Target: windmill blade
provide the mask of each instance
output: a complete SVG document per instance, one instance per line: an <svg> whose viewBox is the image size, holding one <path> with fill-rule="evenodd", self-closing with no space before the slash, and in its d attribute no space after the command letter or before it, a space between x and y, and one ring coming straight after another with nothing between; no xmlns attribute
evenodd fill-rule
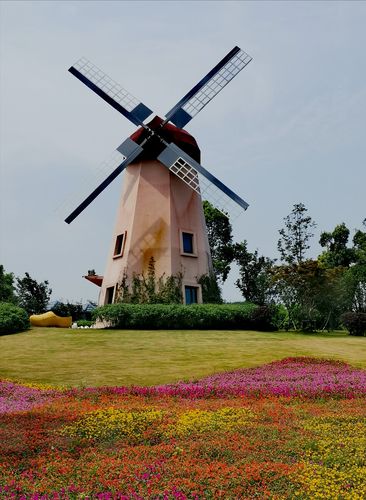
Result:
<svg viewBox="0 0 366 500"><path fill-rule="evenodd" d="M228 211L231 213L238 214L234 207L240 207L245 210L250 206L240 197L209 172L181 149L175 145L171 143L162 152L157 159L179 178L204 198L211 202L217 208L226 215Z"/></svg>
<svg viewBox="0 0 366 500"><path fill-rule="evenodd" d="M167 113L165 122L170 121L178 127L182 128L196 115L252 60L252 57L236 46L194 87Z"/></svg>
<svg viewBox="0 0 366 500"><path fill-rule="evenodd" d="M69 68L69 72L77 78L98 95L114 108L126 117L133 123L138 126L142 126L145 119L152 114L151 110L121 86L113 80L101 70L85 58L80 58L74 65Z"/></svg>
<svg viewBox="0 0 366 500"><path fill-rule="evenodd" d="M111 172L108 176L78 207L65 219L65 222L69 224L102 192L129 164L133 162L136 157L143 151L143 148L130 139L128 137L117 149L121 155L122 162L119 162L118 166Z"/></svg>

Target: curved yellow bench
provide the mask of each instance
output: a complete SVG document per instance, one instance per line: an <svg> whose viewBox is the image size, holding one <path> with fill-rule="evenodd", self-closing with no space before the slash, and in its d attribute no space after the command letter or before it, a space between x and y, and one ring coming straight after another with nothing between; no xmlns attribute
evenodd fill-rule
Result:
<svg viewBox="0 0 366 500"><path fill-rule="evenodd" d="M72 323L72 316L66 317L61 317L57 315L51 311L38 315L30 315L30 322L32 326L43 327L60 327L67 328L71 327Z"/></svg>

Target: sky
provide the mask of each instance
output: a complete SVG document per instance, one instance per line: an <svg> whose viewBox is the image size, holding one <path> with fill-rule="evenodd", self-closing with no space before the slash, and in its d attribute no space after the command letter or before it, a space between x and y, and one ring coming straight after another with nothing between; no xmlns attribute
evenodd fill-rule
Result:
<svg viewBox="0 0 366 500"><path fill-rule="evenodd" d="M253 61L187 125L186 129L197 139L202 153L202 165L235 191L251 205L233 224L235 241L247 240L249 249L272 258L279 258L277 250L278 231L295 203L304 203L317 226L309 257L320 254L319 235L344 221L350 229L360 228L366 213L366 70L365 57L366 35L366 2L298 2L120 1L2 1L0 5L0 261L7 271L22 277L26 271L38 281L48 280L53 291L52 300L79 301L96 300L99 289L81 277L90 269L103 274L110 245L123 176L119 177L102 195L69 226L63 220L82 199L84 193L97 185L99 166L136 127L66 71L80 57L85 56L162 117L165 113L215 65L236 44L253 57ZM235 284L238 269L233 269L224 288L224 298L229 301L241 299Z"/></svg>

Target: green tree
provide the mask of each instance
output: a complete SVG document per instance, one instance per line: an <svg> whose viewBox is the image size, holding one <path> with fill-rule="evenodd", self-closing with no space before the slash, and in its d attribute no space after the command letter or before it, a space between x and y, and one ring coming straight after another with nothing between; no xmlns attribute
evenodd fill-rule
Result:
<svg viewBox="0 0 366 500"><path fill-rule="evenodd" d="M57 301L53 306L52 311L57 315L63 317L72 316L73 321L77 321L83 319L85 319L84 314L82 303L71 303L69 302L65 303Z"/></svg>
<svg viewBox="0 0 366 500"><path fill-rule="evenodd" d="M257 250L253 253L249 252L247 248L247 241L234 245L234 257L239 267L239 278L235 283L241 292L244 298L248 301L260 305L268 304L271 300L272 290L272 278L271 271L274 261L264 256L259 256Z"/></svg>
<svg viewBox="0 0 366 500"><path fill-rule="evenodd" d="M333 330L340 327L340 317L347 309L348 299L344 284L344 278L347 271L344 267L328 268L324 269L319 263L319 261L313 261L316 262L319 269L320 283L315 295L315 303L320 315L319 320L319 328L322 329Z"/></svg>
<svg viewBox="0 0 366 500"><path fill-rule="evenodd" d="M233 246L232 227L230 223L229 216L224 214L209 202L205 200L203 203L203 207L206 223L208 237L214 272L216 276L222 283L226 281L234 258L233 251Z"/></svg>
<svg viewBox="0 0 366 500"><path fill-rule="evenodd" d="M49 282L45 281L39 283L35 280L26 272L24 278L16 278L17 283L16 287L19 305L25 309L30 314L38 314L43 312L46 310L52 291L49 287Z"/></svg>
<svg viewBox="0 0 366 500"><path fill-rule="evenodd" d="M316 224L311 217L307 215L307 209L303 203L299 203L294 205L291 213L284 218L285 223L285 227L279 230L280 237L278 241L277 247L281 257L281 260L289 264L300 264L304 261L306 252L311 247L308 243L311 237L313 237L312 229L316 227Z"/></svg>
<svg viewBox="0 0 366 500"><path fill-rule="evenodd" d="M356 230L353 240L353 251L354 263L346 270L344 278L344 283L345 299L348 304L348 311L359 313L366 313L366 232L361 230ZM366 228L366 220L365 218L362 225Z"/></svg>
<svg viewBox="0 0 366 500"><path fill-rule="evenodd" d="M344 296L343 280L344 268L339 267L332 269L325 268L316 260L307 260L299 264L276 266L273 274L275 295L276 299L286 307L288 314L290 328L312 331L318 329L335 329L339 324L339 317L347 308Z"/></svg>
<svg viewBox="0 0 366 500"><path fill-rule="evenodd" d="M222 297L221 290L218 284L215 274L205 274L200 277L197 281L201 286L202 292L202 299L203 303L217 304L221 304L223 302Z"/></svg>
<svg viewBox="0 0 366 500"><path fill-rule="evenodd" d="M356 230L353 240L354 248L353 247L354 253L354 257L356 264L359 264L366 265L366 231L358 230ZM362 223L366 230L366 218L365 218Z"/></svg>
<svg viewBox="0 0 366 500"><path fill-rule="evenodd" d="M15 289L14 284L14 277L13 273L6 273L3 265L0 265L0 302L16 303Z"/></svg>
<svg viewBox="0 0 366 500"><path fill-rule="evenodd" d="M316 271L313 265L313 261L307 261L300 264L285 264L275 267L273 274L274 286L276 301L284 305L288 313L288 326L293 329L310 330L314 330L316 327L315 323L318 316L318 312L316 308L314 293L314 285L317 280Z"/></svg>
<svg viewBox="0 0 366 500"><path fill-rule="evenodd" d="M366 313L366 265L362 264L357 264L347 269L344 275L343 283L344 301L346 304L345 310L348 311Z"/></svg>
<svg viewBox="0 0 366 500"><path fill-rule="evenodd" d="M336 270L343 276L340 282L339 295L341 304L340 308L345 312L366 313L366 232L361 230L356 230L353 239L353 248L348 246L349 242L350 232L344 223L336 226L332 232L322 232L320 239L320 244L327 249L320 255L318 259L321 265L327 268ZM362 225L366 226L366 220L364 220Z"/></svg>
<svg viewBox="0 0 366 500"><path fill-rule="evenodd" d="M319 260L327 267L336 267L340 266L348 268L355 258L355 250L347 247L350 233L350 231L343 222L335 227L335 229L331 232L322 232L320 238L319 242L321 246L326 248L326 251L320 255Z"/></svg>

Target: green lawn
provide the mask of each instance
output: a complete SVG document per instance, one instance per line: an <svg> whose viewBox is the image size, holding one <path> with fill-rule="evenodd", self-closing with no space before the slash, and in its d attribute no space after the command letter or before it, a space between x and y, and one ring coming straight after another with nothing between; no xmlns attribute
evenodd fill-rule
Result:
<svg viewBox="0 0 366 500"><path fill-rule="evenodd" d="M102 330L78 330L47 328L34 328L27 332L0 337L0 377L30 382L46 383L71 386L86 385L149 385L199 377L215 372L253 366L290 356L317 356L344 360L355 366L366 368L366 337L351 337L342 333L322 334L306 334L278 332L269 333L246 331L144 331Z"/></svg>

